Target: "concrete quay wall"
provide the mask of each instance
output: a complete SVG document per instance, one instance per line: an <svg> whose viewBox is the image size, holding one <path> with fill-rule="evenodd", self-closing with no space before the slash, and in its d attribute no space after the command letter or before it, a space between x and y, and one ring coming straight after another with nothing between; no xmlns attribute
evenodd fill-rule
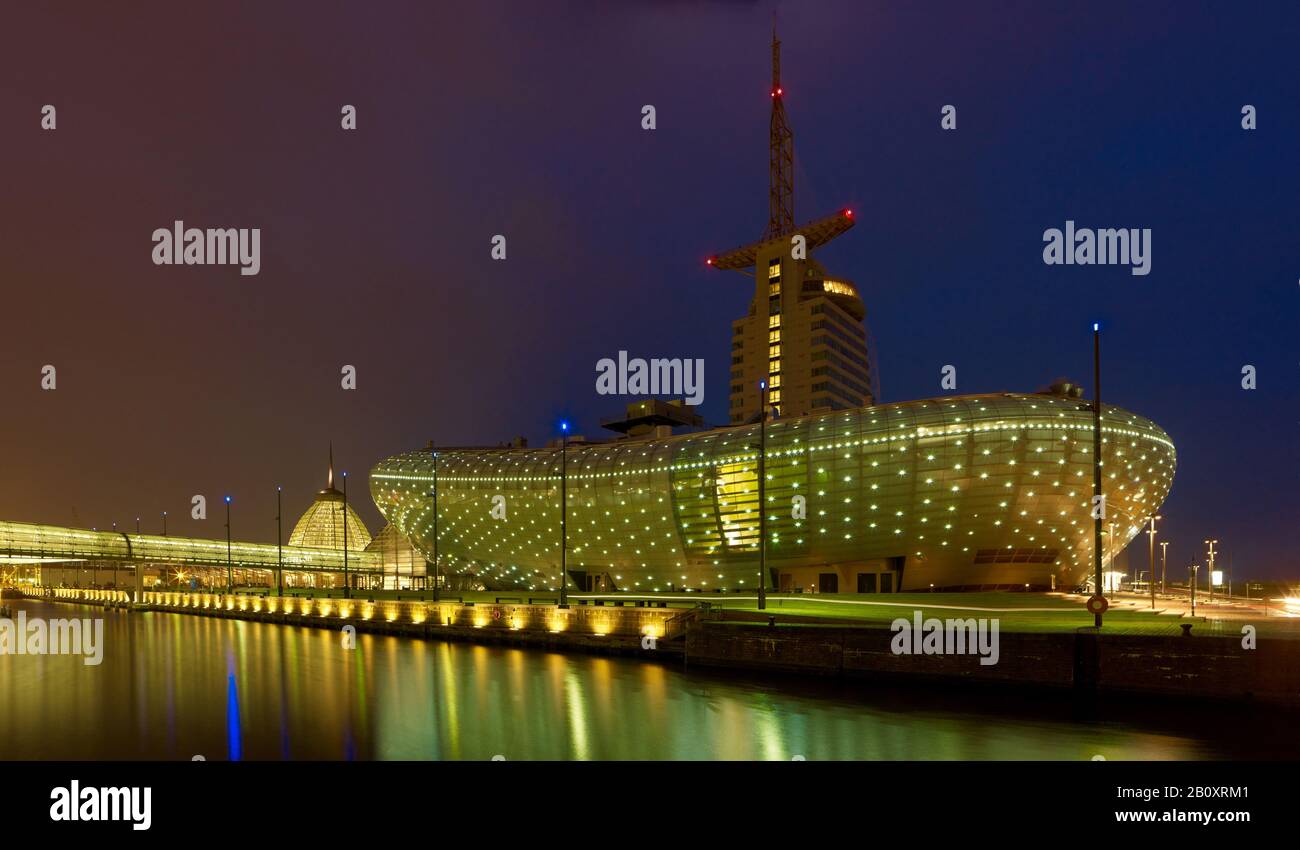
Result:
<svg viewBox="0 0 1300 850"><path fill-rule="evenodd" d="M686 612L679 609L574 605L564 610L552 605L462 603L457 601L387 600L263 596L168 592L144 592L135 604L127 591L54 588L32 598L142 611L173 612L340 630L349 625L362 632L561 649L644 653L680 657Z"/></svg>
<svg viewBox="0 0 1300 850"><path fill-rule="evenodd" d="M983 666L977 654L894 655L891 646L896 634L887 628L779 625L702 620L686 631L685 658L691 666L764 670L852 678L923 679L952 682L1015 684L1090 692L1113 692L1225 700L1251 700L1300 707L1300 641L1261 638L1254 649L1245 649L1239 637L1099 634L1090 629L1068 632L1000 632L997 663Z"/></svg>

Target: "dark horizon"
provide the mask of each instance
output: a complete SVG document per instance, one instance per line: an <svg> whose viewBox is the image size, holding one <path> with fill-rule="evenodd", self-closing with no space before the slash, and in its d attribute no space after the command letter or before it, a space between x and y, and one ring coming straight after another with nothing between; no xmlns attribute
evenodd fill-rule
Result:
<svg viewBox="0 0 1300 850"><path fill-rule="evenodd" d="M1203 560L1201 539L1213 536L1238 579L1300 579L1291 528L1299 516L1295 320L1300 288L1300 246L1294 236L1300 84L1293 52L1300 10L1187 2L1057 8L1016 1L935 11L885 3L550 4L546 9L485 3L445 12L422 4L316 9L309 21L282 7L149 4L126 9L30 7L10 12L0 106L8 163L0 260L10 321L0 358L0 520L125 529L158 530L163 509L173 535L223 537L220 497L233 495L235 538L273 542L276 485L285 487L285 534L324 484L328 445L372 534L381 528L364 475L380 459L427 444L497 444L521 434L541 446L565 417L590 438L631 400L594 393L596 361L618 354L705 359L705 420L726 423L730 324L747 310L751 281L704 266L705 257L759 237L766 219L769 52L773 8L778 12L786 106L794 133L796 222L852 207L858 225L815 256L861 289L883 402L940 396L940 368L957 366L957 394L1037 390L1064 375L1092 392L1092 322L1103 323L1103 400L1152 419L1172 436L1180 460L1157 540L1169 540L1170 577ZM152 265L150 233L180 218L189 226L262 228L261 270ZM1152 228L1152 270L1142 277L1123 267L1045 266L1042 232L1070 220L1082 226ZM190 495L207 495L209 520L189 520ZM342 365L358 367L358 390L339 389ZM40 390L42 365L58 367L58 390ZM342 105L358 107L357 131L339 128ZM40 129L40 108L57 105L58 130ZM958 107L958 129L940 130L942 105ZM508 259L490 259L492 235L508 237ZM1258 390L1240 389L1242 365L1257 367ZM1241 129L1242 105L1257 107L1259 130ZM641 130L642 105L656 106L657 130ZM1128 554L1144 567L1147 541L1139 535Z"/></svg>

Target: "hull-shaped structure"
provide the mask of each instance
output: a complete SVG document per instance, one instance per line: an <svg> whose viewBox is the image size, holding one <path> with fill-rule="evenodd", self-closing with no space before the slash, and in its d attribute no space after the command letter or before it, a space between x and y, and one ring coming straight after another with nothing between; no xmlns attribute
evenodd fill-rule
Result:
<svg viewBox="0 0 1300 850"><path fill-rule="evenodd" d="M756 589L760 558L759 445L765 445L766 587L783 590L858 591L1012 587L1069 588L1080 586L1092 572L1093 416L1087 401L1045 394L996 394L927 399L768 422L763 430L756 424L661 438L569 445L564 460L566 564L572 588L639 591ZM432 558L436 488L439 567L449 576L472 577L492 588L556 589L561 561L561 449L498 448L409 452L383 461L370 474L371 493L380 512L428 558ZM1103 490L1106 496L1106 554L1120 552L1164 501L1172 483L1177 458L1169 436L1152 422L1116 407L1103 407Z"/></svg>

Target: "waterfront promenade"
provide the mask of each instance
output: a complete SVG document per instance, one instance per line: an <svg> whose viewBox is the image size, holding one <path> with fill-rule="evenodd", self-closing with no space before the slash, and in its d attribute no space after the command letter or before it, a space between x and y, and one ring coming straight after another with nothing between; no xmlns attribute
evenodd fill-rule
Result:
<svg viewBox="0 0 1300 850"><path fill-rule="evenodd" d="M559 650L640 655L697 666L853 678L913 679L1067 689L1087 694L1110 691L1206 699L1250 700L1300 707L1300 619L1278 602L1198 604L1195 618L1174 598L1159 598L1153 612L1149 597L1117 595L1099 633L1079 597L1065 594L999 593L963 594L896 594L868 599L770 596L762 612L755 597L657 594L647 596L573 595L568 608L559 608L552 597L494 593L449 594L437 603L410 593L351 598L311 595L278 597L256 592L227 594L144 592L136 603L126 591L51 588L38 591L39 598L125 609L230 618L331 629ZM898 620L997 621L998 663L984 666L974 654L900 655L893 651L892 622Z"/></svg>

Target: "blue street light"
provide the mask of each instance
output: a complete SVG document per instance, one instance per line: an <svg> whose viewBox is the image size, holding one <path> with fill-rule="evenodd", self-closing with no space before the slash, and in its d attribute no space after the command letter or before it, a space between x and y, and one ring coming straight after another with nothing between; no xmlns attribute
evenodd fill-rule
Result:
<svg viewBox="0 0 1300 850"><path fill-rule="evenodd" d="M231 535L230 512L231 496L227 495L223 498L226 505L226 521L225 525L227 540L227 594L233 593L233 576L232 553Z"/></svg>
<svg viewBox="0 0 1300 850"><path fill-rule="evenodd" d="M1094 627L1100 631L1103 623L1104 585L1102 550L1102 528L1105 505L1103 490L1102 469L1102 407L1100 381L1100 345L1099 322L1094 322L1094 378L1092 462L1093 468L1093 498L1094 532L1093 536L1095 596L1099 601L1098 606L1094 613Z"/></svg>
<svg viewBox="0 0 1300 850"><path fill-rule="evenodd" d="M561 609L568 609L567 596L567 436L570 423L566 420L561 420L560 425L562 433L561 452L561 526L559 592L557 607Z"/></svg>

